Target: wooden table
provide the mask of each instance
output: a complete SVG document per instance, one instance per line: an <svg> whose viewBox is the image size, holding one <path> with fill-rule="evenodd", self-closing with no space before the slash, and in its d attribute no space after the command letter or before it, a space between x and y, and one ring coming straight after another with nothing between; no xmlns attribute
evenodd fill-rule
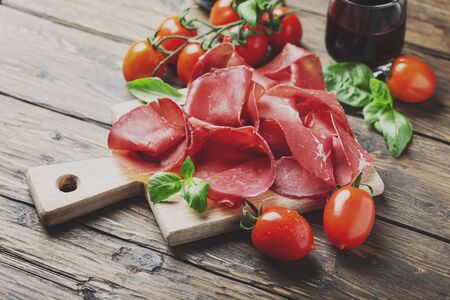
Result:
<svg viewBox="0 0 450 300"><path fill-rule="evenodd" d="M121 60L130 42L148 36L165 16L177 13L184 5L181 1L89 0L60 1L56 0L2 0L0 7L0 299L145 298L301 298L305 297L332 298L448 298L450 293L450 225L450 146L450 7L447 0L410 0L408 10L408 30L404 52L418 56L428 62L437 73L439 86L435 96L428 102L416 105L397 104L398 108L413 120L414 137L407 153L397 160L388 155L383 139L364 123L359 112L349 112L349 120L363 146L372 154L386 186L385 195L376 198L377 214L374 230L365 244L351 251L338 251L329 244L322 230L320 212L305 215L313 226L317 249L304 260L292 263L281 263L266 258L254 248L245 233L236 232L173 248L166 247L145 199L131 199L60 226L47 230L41 226L27 188L24 172L30 166L67 162L107 156L106 138L110 124L111 105L130 99L121 76ZM288 3L299 8L304 28L303 44L320 54L324 64L329 62L324 46L326 0L293 0ZM173 73L167 79L174 82Z"/></svg>

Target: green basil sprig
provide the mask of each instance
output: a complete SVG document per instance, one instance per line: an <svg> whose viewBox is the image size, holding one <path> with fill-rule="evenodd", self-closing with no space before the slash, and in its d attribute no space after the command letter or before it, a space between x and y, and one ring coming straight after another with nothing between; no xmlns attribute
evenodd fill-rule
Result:
<svg viewBox="0 0 450 300"><path fill-rule="evenodd" d="M384 82L374 78L373 74L370 68L364 64L353 62L344 62L326 66L323 71L326 84L328 90L334 92L339 101L351 106L363 108L364 120L382 134L387 144L388 149L392 156L398 158L405 149L412 137L412 127L411 123L407 117L395 110L392 97L388 87Z"/></svg>
<svg viewBox="0 0 450 300"><path fill-rule="evenodd" d="M339 100L340 101L348 105L355 107L363 107L369 103L372 99L370 88L370 80L373 76L371 69L367 66L363 64L352 62L345 62L343 63L339 63L326 66L323 70L325 82L328 90L334 92Z"/></svg>
<svg viewBox="0 0 450 300"><path fill-rule="evenodd" d="M393 100L386 83L377 79L373 78L370 81L370 86L373 97L373 101L366 106L363 110L364 119L368 123L374 126L375 129L382 134L388 146L389 151L393 157L398 158L406 147L412 137L412 124L408 118L393 108Z"/></svg>
<svg viewBox="0 0 450 300"><path fill-rule="evenodd" d="M182 105L185 101L185 95L180 91L165 82L161 79L156 77L147 77L134 80L127 83L127 87L130 93L134 95L138 99L146 103L156 100L159 98L169 98Z"/></svg>
<svg viewBox="0 0 450 300"><path fill-rule="evenodd" d="M188 156L183 163L180 169L181 174L183 178L174 173L168 172L159 172L149 177L148 182L148 189L151 202L161 202L173 195L183 190L182 196L187 202L189 206L197 212L200 213L204 212L207 208L207 199L209 188L209 183L205 180L193 177L195 170L195 166L191 158Z"/></svg>

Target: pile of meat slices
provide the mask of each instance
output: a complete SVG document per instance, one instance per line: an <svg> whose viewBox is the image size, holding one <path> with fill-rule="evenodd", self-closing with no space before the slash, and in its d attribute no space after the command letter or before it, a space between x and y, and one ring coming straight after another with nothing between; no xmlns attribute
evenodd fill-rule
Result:
<svg viewBox="0 0 450 300"><path fill-rule="evenodd" d="M108 140L109 147L121 161L138 172L153 173L158 171L177 170L187 155L191 156L196 167L195 176L207 180L210 184L209 198L234 207L243 199L259 195L270 189L284 196L295 198L321 198L326 196L338 185L348 184L373 161L371 157L356 141L350 128L343 109L333 94L326 91L322 75L320 61L316 55L299 47L289 44L268 64L256 70L247 66L235 51L233 44L224 43L208 51L194 67L192 81L189 86L185 105L180 106L170 99L162 99L137 108L122 116L112 127Z"/></svg>

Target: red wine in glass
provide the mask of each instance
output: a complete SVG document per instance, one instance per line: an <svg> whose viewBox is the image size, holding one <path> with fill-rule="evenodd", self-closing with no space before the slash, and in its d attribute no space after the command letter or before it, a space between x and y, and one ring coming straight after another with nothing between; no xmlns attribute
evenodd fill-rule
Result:
<svg viewBox="0 0 450 300"><path fill-rule="evenodd" d="M373 68L386 64L401 53L404 44L404 40L406 20L406 12L407 0L331 0L328 11L326 33L326 46L329 54L337 61L355 61L367 64Z"/></svg>

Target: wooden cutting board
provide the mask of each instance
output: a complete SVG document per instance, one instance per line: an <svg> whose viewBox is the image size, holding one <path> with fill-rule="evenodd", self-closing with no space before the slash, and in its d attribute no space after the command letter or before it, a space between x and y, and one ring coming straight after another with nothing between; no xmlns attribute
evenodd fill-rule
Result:
<svg viewBox="0 0 450 300"><path fill-rule="evenodd" d="M32 197L42 222L46 226L52 226L80 216L119 201L135 196L142 196L148 198L146 183L148 176L132 172L122 166L111 157L63 164L48 165L30 168L27 172L27 178ZM208 210L204 213L198 214L188 207L184 199L179 195L174 195L167 202L159 203L148 201L163 235L169 245L173 246L231 231L237 229L241 214L241 208L231 209L220 206L211 201L208 202ZM303 212L308 212L323 207L324 202L310 199L298 200L293 200L268 191L262 195L250 200L258 207L263 200L268 204L277 204ZM362 182L371 185L375 195L380 195L384 190L384 184L376 171L372 166L363 176ZM142 104L138 101L129 101L112 107L112 121L116 120L122 115Z"/></svg>

